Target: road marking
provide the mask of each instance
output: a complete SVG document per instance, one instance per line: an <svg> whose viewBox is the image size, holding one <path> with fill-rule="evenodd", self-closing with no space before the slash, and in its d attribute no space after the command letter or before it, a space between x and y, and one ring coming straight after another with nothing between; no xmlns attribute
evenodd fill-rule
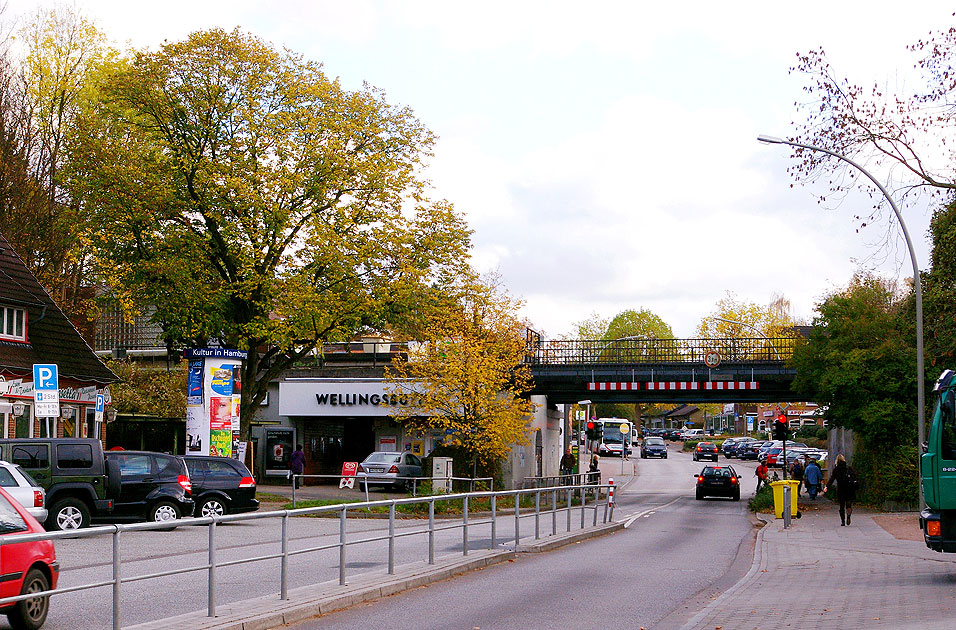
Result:
<svg viewBox="0 0 956 630"><path fill-rule="evenodd" d="M648 516L657 510L670 506L683 498L684 497L678 497L667 503L652 507L644 511L627 516L624 522L624 528L628 528L636 519L643 517Z"/></svg>

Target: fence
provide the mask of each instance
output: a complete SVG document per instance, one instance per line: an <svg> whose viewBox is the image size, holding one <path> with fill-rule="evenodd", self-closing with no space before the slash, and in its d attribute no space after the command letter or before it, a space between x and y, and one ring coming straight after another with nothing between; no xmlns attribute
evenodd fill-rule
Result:
<svg viewBox="0 0 956 630"><path fill-rule="evenodd" d="M724 361L748 363L783 362L792 357L797 338L793 337L759 338L727 338L591 340L548 340L532 339L524 362L532 365L659 364L703 363L708 352L717 351Z"/></svg>
<svg viewBox="0 0 956 630"><path fill-rule="evenodd" d="M592 526L597 526L599 510L603 506L602 524L613 518L613 503L603 490L610 486L580 485L529 489L454 494L373 501L258 513L182 519L175 523L179 526L208 527L208 561L204 564L133 576L124 577L120 540L123 533L170 528L168 523L139 523L127 525L118 524L78 530L29 534L11 534L0 536L0 546L31 541L112 536L112 578L70 587L0 599L0 607L22 600L105 587L112 587L112 629L120 630L122 584L194 572L207 572L207 613L210 618L216 615L217 569L236 565L273 560L279 560L278 581L281 600L288 600L288 563L291 556L337 549L339 557L339 584L346 585L346 563L348 546L387 540L387 569L390 576L395 570L394 556L396 540L413 536L427 536L427 563L435 564L435 534L439 531L462 528L462 554L467 556L469 551L469 528L491 524L490 549L498 547L498 498L513 497L514 547L518 551L521 538L521 498L534 495L534 539L540 539L542 514L551 515L551 535L558 534L558 513L566 512L566 531L572 531L572 512L580 510L580 529L585 529L587 510L593 511ZM222 523L256 520L275 519L279 521L280 552L220 562L217 557L217 526ZM337 515L339 522L338 541L292 551L289 547L289 518L317 514ZM349 535L347 524L348 512L375 506L388 507L387 533L353 540ZM395 532L396 506L427 503L427 526L399 533ZM460 522L437 525L435 514L436 501L462 501L462 513ZM483 520L470 520L469 502L486 497L490 502L490 516ZM551 503L542 511L542 495ZM531 517L531 508L526 508L525 516ZM589 493L593 500L588 504ZM576 506L573 495L578 499Z"/></svg>
<svg viewBox="0 0 956 630"><path fill-rule="evenodd" d="M599 483L601 475L600 471L595 472L579 473L567 475L527 477L523 478L521 484L522 489L544 487L573 485L578 486L592 486Z"/></svg>
<svg viewBox="0 0 956 630"><path fill-rule="evenodd" d="M475 478L457 477L392 477L387 479L373 475L366 477L355 476L355 479L364 486L366 501L370 501L368 485L389 485L403 480L406 488L410 480L412 487L412 496L417 496L418 483L437 481L464 481L469 482L468 492L474 492L476 482L488 482L488 490L494 491L494 479L490 477ZM292 499L293 509L297 506L296 491L298 487L298 480L311 478L322 479L343 479L342 475L302 474L290 475L292 482Z"/></svg>

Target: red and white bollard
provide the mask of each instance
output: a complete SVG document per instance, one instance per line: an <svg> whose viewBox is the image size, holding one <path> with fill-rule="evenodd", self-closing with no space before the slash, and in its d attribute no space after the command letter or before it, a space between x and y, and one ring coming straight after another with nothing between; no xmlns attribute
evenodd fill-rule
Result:
<svg viewBox="0 0 956 630"><path fill-rule="evenodd" d="M609 504L614 505L614 479L610 477L609 482L609 496L608 500Z"/></svg>

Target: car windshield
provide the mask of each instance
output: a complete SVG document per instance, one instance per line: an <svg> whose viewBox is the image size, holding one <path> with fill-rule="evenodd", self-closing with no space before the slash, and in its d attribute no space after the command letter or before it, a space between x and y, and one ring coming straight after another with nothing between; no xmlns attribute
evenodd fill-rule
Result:
<svg viewBox="0 0 956 630"><path fill-rule="evenodd" d="M645 444L649 446L663 446L664 442L662 438L652 437L645 440Z"/></svg>
<svg viewBox="0 0 956 630"><path fill-rule="evenodd" d="M27 525L14 506L4 497L0 495L0 534L20 532L27 531Z"/></svg>
<svg viewBox="0 0 956 630"><path fill-rule="evenodd" d="M717 477L731 477L730 468L718 468L708 467L704 469L703 474L704 476Z"/></svg>
<svg viewBox="0 0 956 630"><path fill-rule="evenodd" d="M372 452L364 461L368 463L398 463L400 460L400 453L382 452Z"/></svg>

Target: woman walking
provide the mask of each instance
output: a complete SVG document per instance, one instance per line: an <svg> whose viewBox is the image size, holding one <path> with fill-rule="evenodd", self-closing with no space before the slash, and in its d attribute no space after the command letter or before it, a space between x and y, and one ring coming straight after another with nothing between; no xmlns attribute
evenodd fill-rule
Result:
<svg viewBox="0 0 956 630"><path fill-rule="evenodd" d="M856 489L855 477L852 471L846 462L844 456L841 454L837 456L836 464L828 480L824 485L824 493L826 493L830 485L835 483L837 487L837 496L839 503L839 511L841 519L841 526L850 525L853 508L852 504L855 499Z"/></svg>

